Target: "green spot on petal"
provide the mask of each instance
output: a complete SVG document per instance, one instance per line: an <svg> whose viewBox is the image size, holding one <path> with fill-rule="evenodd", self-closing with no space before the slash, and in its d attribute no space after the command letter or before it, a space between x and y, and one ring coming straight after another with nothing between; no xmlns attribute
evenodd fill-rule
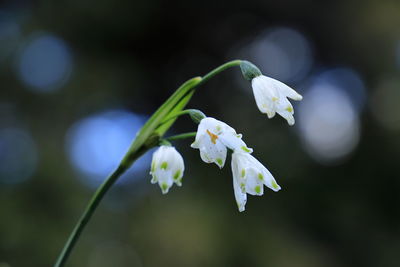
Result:
<svg viewBox="0 0 400 267"><path fill-rule="evenodd" d="M251 152L250 149L249 150L246 146L242 146L241 149L246 152L248 153Z"/></svg>
<svg viewBox="0 0 400 267"><path fill-rule="evenodd" d="M218 164L218 165L222 166L223 164L223 162L221 158L217 158L216 161Z"/></svg>
<svg viewBox="0 0 400 267"><path fill-rule="evenodd" d="M259 179L262 180L265 178L263 176L262 173L259 173L258 176Z"/></svg>
<svg viewBox="0 0 400 267"><path fill-rule="evenodd" d="M245 185L246 184L242 183L241 182L240 187L243 193L245 192Z"/></svg>
<svg viewBox="0 0 400 267"><path fill-rule="evenodd" d="M173 178L175 180L179 179L181 175L181 170L177 170L174 175Z"/></svg>
<svg viewBox="0 0 400 267"><path fill-rule="evenodd" d="M241 177L244 178L246 173L244 168L243 170L242 168L241 173Z"/></svg>
<svg viewBox="0 0 400 267"><path fill-rule="evenodd" d="M151 165L151 173L154 173L155 169L155 162L152 162Z"/></svg>
<svg viewBox="0 0 400 267"><path fill-rule="evenodd" d="M291 113L292 111L293 113L293 108L290 106L289 106L284 110L286 110Z"/></svg>
<svg viewBox="0 0 400 267"><path fill-rule="evenodd" d="M160 168L166 170L168 166L168 163L164 161L161 165Z"/></svg>
<svg viewBox="0 0 400 267"><path fill-rule="evenodd" d="M272 182L272 186L274 189L278 189L279 187L275 180L272 180L271 184Z"/></svg>
<svg viewBox="0 0 400 267"><path fill-rule="evenodd" d="M161 186L161 190L162 188L163 193L167 192L168 188L168 185L166 183L162 183Z"/></svg>
<svg viewBox="0 0 400 267"><path fill-rule="evenodd" d="M254 189L257 194L260 194L261 192L261 187L260 186L256 186Z"/></svg>

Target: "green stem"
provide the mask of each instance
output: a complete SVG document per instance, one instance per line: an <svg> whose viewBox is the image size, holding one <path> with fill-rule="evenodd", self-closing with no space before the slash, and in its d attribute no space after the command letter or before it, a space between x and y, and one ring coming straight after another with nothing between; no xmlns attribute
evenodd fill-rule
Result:
<svg viewBox="0 0 400 267"><path fill-rule="evenodd" d="M230 61L216 68L204 76L203 76L201 81L194 86L197 87L206 82L211 78L223 71L229 68L237 66L240 66L242 60L232 60L234 61Z"/></svg>
<svg viewBox="0 0 400 267"><path fill-rule="evenodd" d="M65 263L74 246L79 238L84 228L89 221L97 207L103 198L106 193L117 180L130 166L122 162L119 166L100 186L96 191L87 206L84 212L75 226L68 239L54 266L55 267L59 267L64 266ZM133 162L150 149L152 147L146 147L136 152L132 158Z"/></svg>
<svg viewBox="0 0 400 267"><path fill-rule="evenodd" d="M174 108L183 108L190 99L194 89L219 73L231 67L239 66L242 60L233 60L222 65L213 70L201 78L197 77L189 80L179 87L175 92L153 115L145 124L131 145L127 153L124 157L120 165L103 183L96 191L71 233L60 254L54 266L59 267L64 266L71 252L85 227L91 218L94 212L105 195L111 187L117 180L133 163L137 159L157 143L159 138L166 132L173 122L169 125L164 122L164 128L160 129L156 132L157 127L162 126L162 122ZM176 138L174 140L191 137L196 133L188 133L169 138Z"/></svg>
<svg viewBox="0 0 400 267"><path fill-rule="evenodd" d="M184 139L188 138L195 137L197 132L187 132L189 133L184 133L172 136L165 138L164 139L164 140L171 141Z"/></svg>

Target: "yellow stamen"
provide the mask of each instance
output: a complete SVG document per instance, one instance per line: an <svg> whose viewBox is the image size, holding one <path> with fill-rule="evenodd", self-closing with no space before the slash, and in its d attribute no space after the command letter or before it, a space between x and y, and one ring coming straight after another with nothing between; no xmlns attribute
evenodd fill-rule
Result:
<svg viewBox="0 0 400 267"><path fill-rule="evenodd" d="M218 139L218 136L212 133L207 129L206 131L207 133L210 137L212 143L215 144L216 144L216 140Z"/></svg>

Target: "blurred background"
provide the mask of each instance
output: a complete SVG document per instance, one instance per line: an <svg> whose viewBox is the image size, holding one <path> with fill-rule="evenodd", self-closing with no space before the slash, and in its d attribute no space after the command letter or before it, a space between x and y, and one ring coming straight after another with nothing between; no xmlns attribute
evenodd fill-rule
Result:
<svg viewBox="0 0 400 267"><path fill-rule="evenodd" d="M252 61L266 74L290 85L304 96L304 100L295 104L296 125L290 128L280 116L270 120L257 109L249 83L243 79L238 68L226 71L200 88L189 105L232 125L255 151L253 155L267 166L283 189L277 194L267 189L263 197L249 197L245 213L239 213L234 200L229 159L224 169L202 163L198 151L189 148L190 140L174 143L185 158L186 169L182 188L173 187L168 195L162 195L158 186L150 184L149 171L151 152L144 156L116 185L101 204L74 250L67 266L307 266L400 266L400 260L400 179L399 174L400 138L400 2L393 0L299 1L200 1L86 1L14 0L1 2L0 7L0 266L51 266L95 189L116 166L140 127L158 106L183 82L191 77L204 74L226 61L239 58ZM186 117L177 121L170 134L196 130L196 126Z"/></svg>

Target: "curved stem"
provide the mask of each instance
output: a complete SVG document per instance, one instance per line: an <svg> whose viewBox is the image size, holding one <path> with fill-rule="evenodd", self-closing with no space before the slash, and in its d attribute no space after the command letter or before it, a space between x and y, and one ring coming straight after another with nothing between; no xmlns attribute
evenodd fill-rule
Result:
<svg viewBox="0 0 400 267"><path fill-rule="evenodd" d="M171 141L183 139L194 137L195 137L197 132L187 132L189 133L184 133L172 136L165 138L164 139L164 140Z"/></svg>
<svg viewBox="0 0 400 267"><path fill-rule="evenodd" d="M186 88L189 90L187 91L192 90L198 87L213 77L225 70L232 67L239 66L242 62L242 60L232 60L214 69L202 77L200 81L196 83L192 84L191 88ZM181 110L180 112L173 114L170 116L168 116L162 120L160 124L166 124L172 120L183 115L189 114L191 112L191 108L186 110Z"/></svg>
<svg viewBox="0 0 400 267"><path fill-rule="evenodd" d="M232 60L216 68L204 76L203 76L201 81L194 86L197 87L206 82L211 78L223 71L229 68L237 66L240 66L242 60Z"/></svg>
<svg viewBox="0 0 400 267"><path fill-rule="evenodd" d="M75 226L63 248L62 252L60 254L54 267L60 267L64 265L73 248L80 236L84 228L89 221L97 207L105 195L111 187L117 180L130 166L122 162L118 168L106 179L96 191L87 206L85 210L81 216L78 222ZM151 148L149 147L138 151L135 153L133 161L135 160L145 153L145 152Z"/></svg>

